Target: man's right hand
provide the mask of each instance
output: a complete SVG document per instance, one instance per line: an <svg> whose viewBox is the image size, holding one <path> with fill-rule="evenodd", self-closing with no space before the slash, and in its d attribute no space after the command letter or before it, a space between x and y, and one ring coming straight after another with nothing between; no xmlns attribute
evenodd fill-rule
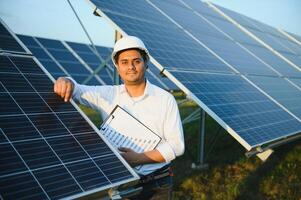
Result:
<svg viewBox="0 0 301 200"><path fill-rule="evenodd" d="M56 81L54 85L54 91L55 93L63 98L65 102L67 102L71 99L74 88L74 83L70 80L66 78L62 77L59 77Z"/></svg>

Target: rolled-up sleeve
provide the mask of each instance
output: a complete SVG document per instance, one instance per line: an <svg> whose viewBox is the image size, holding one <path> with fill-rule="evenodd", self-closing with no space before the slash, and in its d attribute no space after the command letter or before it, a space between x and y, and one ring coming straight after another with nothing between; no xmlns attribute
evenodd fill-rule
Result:
<svg viewBox="0 0 301 200"><path fill-rule="evenodd" d="M180 116L177 104L174 98L173 97L168 101L164 121L164 126L163 124L164 134L164 138L162 142L160 143L156 149L159 151L164 158L166 162L169 162L184 153L185 147L184 141L183 130Z"/></svg>
<svg viewBox="0 0 301 200"><path fill-rule="evenodd" d="M72 96L72 99L77 102L81 104L89 107L96 110L108 112L108 105L113 101L114 95L114 90L112 86L89 86L78 84L76 81L69 77L66 77L74 83L74 88Z"/></svg>

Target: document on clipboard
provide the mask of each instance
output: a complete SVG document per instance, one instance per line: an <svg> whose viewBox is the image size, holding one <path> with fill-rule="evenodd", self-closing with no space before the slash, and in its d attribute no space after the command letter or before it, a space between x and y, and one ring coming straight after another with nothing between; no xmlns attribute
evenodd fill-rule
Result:
<svg viewBox="0 0 301 200"><path fill-rule="evenodd" d="M161 140L161 137L159 136L149 128L121 107L117 105L108 117L103 123L100 128L100 131L103 135L115 148L122 147L130 148L136 152L139 153L155 149Z"/></svg>

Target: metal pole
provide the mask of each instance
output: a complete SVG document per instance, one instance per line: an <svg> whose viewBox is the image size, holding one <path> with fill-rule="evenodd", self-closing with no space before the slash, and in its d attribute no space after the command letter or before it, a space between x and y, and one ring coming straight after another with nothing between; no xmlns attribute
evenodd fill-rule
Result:
<svg viewBox="0 0 301 200"><path fill-rule="evenodd" d="M199 152L198 151L199 155L199 156L198 160L197 160L200 165L204 164L204 147L205 131L205 113L203 109L201 109L200 122L201 122L200 125L200 131L199 150L198 148Z"/></svg>
<svg viewBox="0 0 301 200"><path fill-rule="evenodd" d="M196 163L193 163L192 166L193 169L207 169L209 165L204 163L204 159L205 141L205 122L206 114L204 110L202 109L199 111L201 112L200 117L200 124L199 141L197 155Z"/></svg>
<svg viewBox="0 0 301 200"><path fill-rule="evenodd" d="M116 67L114 67L114 70L113 77L114 75L113 80L115 85L119 85L120 83L120 78ZM122 37L121 33L116 30L115 33L115 44L119 39L123 38Z"/></svg>

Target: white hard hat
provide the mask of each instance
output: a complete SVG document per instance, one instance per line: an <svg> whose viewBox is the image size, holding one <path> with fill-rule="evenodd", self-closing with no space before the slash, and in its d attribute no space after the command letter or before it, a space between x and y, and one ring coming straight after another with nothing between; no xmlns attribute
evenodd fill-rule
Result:
<svg viewBox="0 0 301 200"><path fill-rule="evenodd" d="M117 53L118 52L124 50L133 48L137 48L142 50L146 53L147 61L149 60L149 53L144 44L138 37L132 36L126 36L122 38L115 43L113 51L111 57L113 62L116 67L117 65L115 62L114 58Z"/></svg>

